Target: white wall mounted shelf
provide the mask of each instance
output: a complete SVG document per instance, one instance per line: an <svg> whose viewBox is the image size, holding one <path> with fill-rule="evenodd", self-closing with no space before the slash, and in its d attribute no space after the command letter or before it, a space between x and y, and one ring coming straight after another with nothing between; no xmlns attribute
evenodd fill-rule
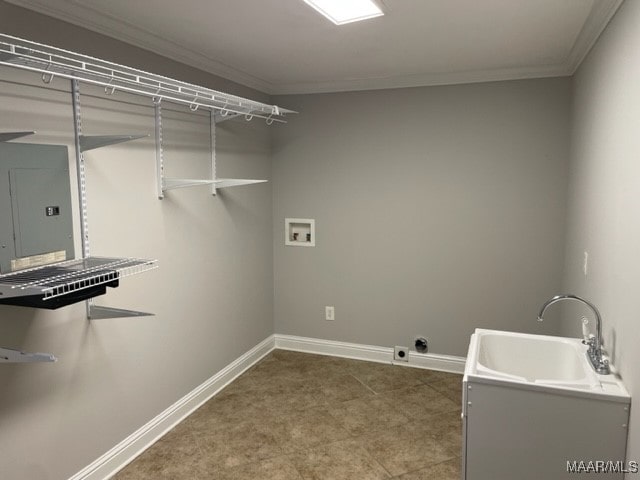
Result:
<svg viewBox="0 0 640 480"><path fill-rule="evenodd" d="M54 355L46 353L30 353L17 350L0 347L0 363L29 363L52 362L58 361Z"/></svg>
<svg viewBox="0 0 640 480"><path fill-rule="evenodd" d="M200 186L212 185L214 182L214 180L197 179L187 179L167 178L162 179L162 192L174 189L191 187Z"/></svg>
<svg viewBox="0 0 640 480"><path fill-rule="evenodd" d="M210 130L210 163L211 179L166 178L164 175L164 148L163 141L162 108L160 102L155 103L155 132L156 150L157 184L158 198L163 199L166 192L173 189L201 186L211 186L211 191L212 195L216 195L216 190L220 188L224 188L255 184L267 182L267 180L251 179L222 179L216 178L216 124L221 122L216 118L221 118L225 119L239 116L230 114L222 117L212 111L209 116Z"/></svg>
<svg viewBox="0 0 640 480"><path fill-rule="evenodd" d="M267 182L267 180L243 179L218 179L214 180L202 179L184 179L164 178L162 190L163 192L174 189L181 188L212 185L216 188L222 188L254 184Z"/></svg>

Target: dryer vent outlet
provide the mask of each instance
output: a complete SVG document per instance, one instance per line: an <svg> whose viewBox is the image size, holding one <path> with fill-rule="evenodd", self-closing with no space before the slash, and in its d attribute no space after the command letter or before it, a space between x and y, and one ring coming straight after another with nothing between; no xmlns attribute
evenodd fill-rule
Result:
<svg viewBox="0 0 640 480"><path fill-rule="evenodd" d="M408 347L400 346L395 346L394 349L394 359L395 361L399 361L408 362L409 358L409 349Z"/></svg>
<svg viewBox="0 0 640 480"><path fill-rule="evenodd" d="M419 353L423 353L423 354L428 352L428 340L424 337L415 337L414 341L415 351Z"/></svg>

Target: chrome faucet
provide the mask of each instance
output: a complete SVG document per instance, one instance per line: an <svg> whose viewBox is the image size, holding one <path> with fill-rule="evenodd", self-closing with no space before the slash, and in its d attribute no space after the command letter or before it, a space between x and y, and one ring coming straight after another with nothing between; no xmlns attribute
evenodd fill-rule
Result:
<svg viewBox="0 0 640 480"><path fill-rule="evenodd" d="M602 339L602 330L601 317L597 308L590 302L576 295L565 294L555 296L549 300L542 306L538 316L538 321L542 322L545 311L548 307L557 302L564 300L573 300L581 302L590 308L593 312L596 318L596 334L595 338L587 339L582 342L588 345L587 355L592 366L597 373L604 375L610 374L609 361L603 358Z"/></svg>

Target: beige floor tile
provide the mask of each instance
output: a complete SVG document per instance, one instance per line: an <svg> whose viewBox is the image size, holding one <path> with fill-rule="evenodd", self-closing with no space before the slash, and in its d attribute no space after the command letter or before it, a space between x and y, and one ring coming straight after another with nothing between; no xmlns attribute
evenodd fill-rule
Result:
<svg viewBox="0 0 640 480"><path fill-rule="evenodd" d="M369 362L358 362L349 366L351 373L363 383L377 393L397 389L405 388L422 384L421 375L419 369L394 365Z"/></svg>
<svg viewBox="0 0 640 480"><path fill-rule="evenodd" d="M429 433L428 421L424 423L412 422L405 425L364 435L361 439L369 452L389 473L395 476L414 471L452 459L456 456L434 436Z"/></svg>
<svg viewBox="0 0 640 480"><path fill-rule="evenodd" d="M379 480L391 478L387 471L358 443L354 439L350 439L318 447L295 454L290 457L304 480Z"/></svg>
<svg viewBox="0 0 640 480"><path fill-rule="evenodd" d="M194 437L189 433L171 431L148 449L128 466L114 477L115 480L170 479L188 478L199 479L201 474L200 461L203 455L197 444Z"/></svg>
<svg viewBox="0 0 640 480"><path fill-rule="evenodd" d="M318 355L282 350L276 350L269 355L277 359L282 366L288 371L308 375L321 374L326 375L332 373L340 374L348 372L347 367L352 360L323 355Z"/></svg>
<svg viewBox="0 0 640 480"><path fill-rule="evenodd" d="M399 480L460 480L461 476L461 458L455 458L455 459L436 465L405 474L395 477Z"/></svg>
<svg viewBox="0 0 640 480"><path fill-rule="evenodd" d="M428 384L438 391L446 396L451 400L460 404L461 404L462 400L462 376L457 376L435 382L430 383Z"/></svg>
<svg viewBox="0 0 640 480"><path fill-rule="evenodd" d="M328 410L331 414L340 424L347 431L354 436L358 436L368 432L395 427L409 422L409 418L393 407L378 396L369 397L347 401L332 407Z"/></svg>
<svg viewBox="0 0 640 480"><path fill-rule="evenodd" d="M431 417L428 423L431 433L435 435L440 435L452 430L459 431L462 427L462 419L460 415L460 409L444 413Z"/></svg>
<svg viewBox="0 0 640 480"><path fill-rule="evenodd" d="M257 479L261 480L340 479L375 480L393 475L411 474L406 479L431 479L435 475L443 475L439 480L449 480L448 459L459 456L461 448L461 426L458 401L451 400L460 394L460 376L410 368L277 350L263 359L160 440L114 478L118 480L208 480ZM408 438L407 442L398 442L397 438Z"/></svg>
<svg viewBox="0 0 640 480"><path fill-rule="evenodd" d="M254 418L257 413L261 411L256 404L255 398L251 395L240 392L230 394L218 395L210 400L185 419L182 423L189 426L192 432L196 434L200 434L214 430L226 426L230 426Z"/></svg>
<svg viewBox="0 0 640 480"><path fill-rule="evenodd" d="M350 374L331 374L319 379L319 383L320 389L327 403L332 404L343 402L360 398L371 397L375 395L373 391L361 383L357 378Z"/></svg>
<svg viewBox="0 0 640 480"><path fill-rule="evenodd" d="M222 468L228 468L255 462L266 459L280 456L284 453L277 444L269 428L259 421L246 420L242 422L213 428L209 431L199 433L195 435L197 444L207 459L207 465Z"/></svg>
<svg viewBox="0 0 640 480"><path fill-rule="evenodd" d="M295 390L303 385L315 384L315 377L295 369L287 369L283 364L276 367L271 367L254 371L253 370L245 373L225 389L222 393L232 393L236 392L251 393L265 393L276 392L284 393Z"/></svg>
<svg viewBox="0 0 640 480"><path fill-rule="evenodd" d="M292 412L321 407L328 405L329 399L323 392L321 385L317 382L300 382L282 386L274 385L265 387L260 390L247 390L235 389L227 391L209 401L197 412L197 416L233 419L240 421L244 419L269 416L281 416Z"/></svg>
<svg viewBox="0 0 640 480"><path fill-rule="evenodd" d="M459 410L461 406L454 402L428 385L415 386L404 389L394 390L380 394L380 398L388 403L390 408L396 409L403 414L408 417L415 420L424 420L438 414Z"/></svg>
<svg viewBox="0 0 640 480"><path fill-rule="evenodd" d="M323 444L331 443L348 438L350 434L324 409L315 409L291 414L274 419L271 425L271 433L274 437L274 441L283 452L290 453L311 448Z"/></svg>
<svg viewBox="0 0 640 480"><path fill-rule="evenodd" d="M452 455L460 456L462 452L462 421L459 410L453 412L449 412L430 418L429 423L430 432L442 446L446 448Z"/></svg>
<svg viewBox="0 0 640 480"><path fill-rule="evenodd" d="M453 379L457 380L462 381L462 375L453 373L439 371L426 369L418 369L418 373L419 377L423 382L428 384L436 382L449 380Z"/></svg>
<svg viewBox="0 0 640 480"><path fill-rule="evenodd" d="M303 478L299 473L291 460L285 457L278 457L227 469L209 468L202 478L206 480L303 480ZM182 480L190 480L192 479L186 478Z"/></svg>

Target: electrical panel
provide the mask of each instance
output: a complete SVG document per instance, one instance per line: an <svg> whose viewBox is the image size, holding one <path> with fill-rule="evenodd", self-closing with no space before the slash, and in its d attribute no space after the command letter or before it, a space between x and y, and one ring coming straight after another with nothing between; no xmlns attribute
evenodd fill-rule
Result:
<svg viewBox="0 0 640 480"><path fill-rule="evenodd" d="M67 146L19 143L0 143L0 273L4 274L74 258L73 228L69 170L68 151Z"/></svg>

